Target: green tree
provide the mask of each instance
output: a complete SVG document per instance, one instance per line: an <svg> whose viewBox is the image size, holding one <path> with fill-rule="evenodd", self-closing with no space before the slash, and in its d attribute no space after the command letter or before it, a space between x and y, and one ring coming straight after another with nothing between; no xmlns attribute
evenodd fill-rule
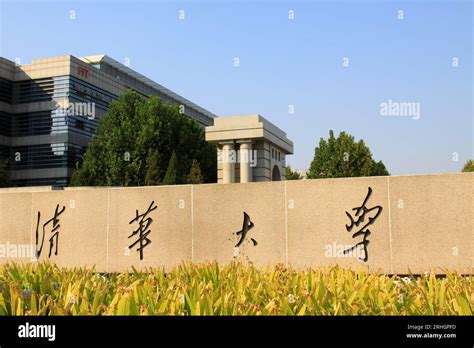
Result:
<svg viewBox="0 0 474 348"><path fill-rule="evenodd" d="M100 120L97 134L93 137L81 162L77 164L77 168L71 180L71 186L138 186L163 182L173 150L179 160L176 164L175 184L185 184L194 158L199 161L205 182L217 182L217 163L216 146L205 141L204 129L193 119L179 112L178 106L164 103L157 97L144 98L136 92L129 91L121 95L118 101L112 102L108 111ZM150 150L156 150L157 154Z"/></svg>
<svg viewBox="0 0 474 348"><path fill-rule="evenodd" d="M354 137L342 131L336 139L334 136L334 132L330 130L328 140L320 139L319 145L315 149L315 154L308 173L308 178L312 179L321 178L351 177L370 176L379 176L390 175L382 161L376 162L372 157L372 153L362 140L355 142Z"/></svg>
<svg viewBox="0 0 474 348"><path fill-rule="evenodd" d="M302 176L297 172L292 170L290 165L287 165L285 172L286 181L287 180L298 180L302 179Z"/></svg>
<svg viewBox="0 0 474 348"><path fill-rule="evenodd" d="M203 178L199 162L197 160L193 160L191 168L189 173L187 177L187 183L190 184L199 184L203 183Z"/></svg>
<svg viewBox="0 0 474 348"><path fill-rule="evenodd" d="M159 154L157 150L155 149L150 149L149 153L147 157L147 168L145 178L145 185L148 186L158 185L160 183L159 172Z"/></svg>
<svg viewBox="0 0 474 348"><path fill-rule="evenodd" d="M464 166L462 170L462 172L474 172L474 160L471 159L467 161Z"/></svg>
<svg viewBox="0 0 474 348"><path fill-rule="evenodd" d="M165 176L162 182L163 185L172 185L176 184L178 161L177 156L175 151L173 151L170 159L169 162Z"/></svg>
<svg viewBox="0 0 474 348"><path fill-rule="evenodd" d="M9 176L8 164L8 160L6 159L2 159L0 156L0 187L9 187L13 186Z"/></svg>

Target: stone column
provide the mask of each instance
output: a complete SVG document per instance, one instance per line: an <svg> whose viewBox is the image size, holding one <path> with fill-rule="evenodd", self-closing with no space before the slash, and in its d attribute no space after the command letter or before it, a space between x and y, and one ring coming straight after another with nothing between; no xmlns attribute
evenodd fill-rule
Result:
<svg viewBox="0 0 474 348"><path fill-rule="evenodd" d="M249 140L240 144L240 182L244 183L253 182L253 173L251 165L252 148L252 144Z"/></svg>
<svg viewBox="0 0 474 348"><path fill-rule="evenodd" d="M234 147L234 143L224 143L222 149L223 176L223 184L230 183L235 183L235 152L233 155Z"/></svg>

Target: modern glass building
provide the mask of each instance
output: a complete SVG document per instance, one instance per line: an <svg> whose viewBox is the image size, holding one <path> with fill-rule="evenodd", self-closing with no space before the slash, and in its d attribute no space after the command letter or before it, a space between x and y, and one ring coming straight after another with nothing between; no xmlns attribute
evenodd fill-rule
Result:
<svg viewBox="0 0 474 348"><path fill-rule="evenodd" d="M89 141L96 131L100 117L108 110L109 103L128 89L132 89L145 96L157 96L165 102L179 105L181 112L197 121L202 127L212 125L215 115L120 63L105 55L77 58L70 55L32 60L31 64L19 65L0 56L0 158L9 159L10 177L16 186L35 186L44 185L63 186L67 185L78 160L82 157Z"/></svg>

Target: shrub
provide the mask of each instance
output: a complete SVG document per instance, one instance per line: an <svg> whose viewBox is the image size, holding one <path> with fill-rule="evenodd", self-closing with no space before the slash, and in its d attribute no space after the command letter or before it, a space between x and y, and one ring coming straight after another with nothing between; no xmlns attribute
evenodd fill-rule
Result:
<svg viewBox="0 0 474 348"><path fill-rule="evenodd" d="M0 315L473 315L474 289L472 277L449 273L443 278L437 278L434 273L419 276L401 277L341 268L337 266L299 271L279 265L273 268L259 269L251 265L233 262L223 267L215 263L199 265L188 263L180 265L169 272L159 269L151 269L141 272L134 270L130 273L112 274L98 274L92 269L61 269L54 265L46 263L20 265L8 264L0 267Z"/></svg>

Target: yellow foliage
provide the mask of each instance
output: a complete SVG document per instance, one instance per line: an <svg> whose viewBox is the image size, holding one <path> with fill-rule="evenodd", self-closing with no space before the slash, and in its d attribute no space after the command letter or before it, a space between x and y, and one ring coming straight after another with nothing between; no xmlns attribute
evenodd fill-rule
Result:
<svg viewBox="0 0 474 348"><path fill-rule="evenodd" d="M472 315L474 306L474 277L447 272L446 277L436 277L434 273L404 278L377 273L368 273L362 269L352 270L336 266L299 271L279 265L272 268L262 269L234 262L222 267L214 262L200 265L185 263L167 272L163 269L133 270L129 273L113 274L99 274L92 269L62 269L50 263L40 263L19 265L12 263L0 266L0 315Z"/></svg>

